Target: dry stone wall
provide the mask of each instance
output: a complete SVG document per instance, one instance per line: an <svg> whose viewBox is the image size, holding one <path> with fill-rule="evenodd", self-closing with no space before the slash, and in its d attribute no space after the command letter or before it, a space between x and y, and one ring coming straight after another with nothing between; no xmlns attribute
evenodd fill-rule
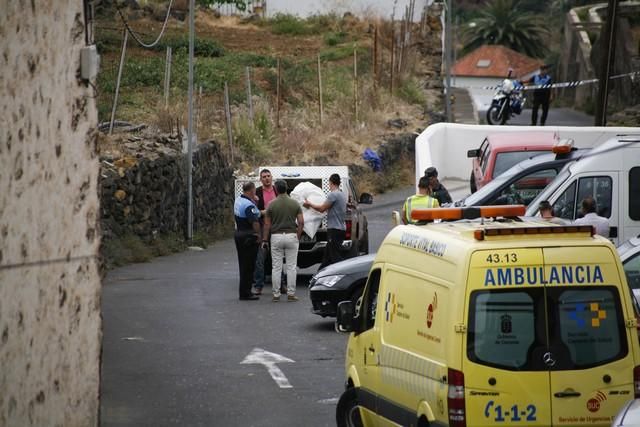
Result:
<svg viewBox="0 0 640 427"><path fill-rule="evenodd" d="M99 362L101 345L100 284L97 257L99 243L97 182L98 164L93 130L97 120L93 89L79 78L80 50L86 43L82 0L59 0L55 2L31 2L0 0L0 180L0 426L90 426L98 424Z"/></svg>
<svg viewBox="0 0 640 427"><path fill-rule="evenodd" d="M177 233L185 234L187 217L187 169L186 156L180 153L163 153L148 157L140 156L127 162L120 159L113 161L103 160L101 186L101 209L102 225L104 240L133 234L148 242L160 234ZM233 198L233 171L219 145L214 142L199 144L193 155L193 206L194 232L204 232L210 234L220 234L232 232L231 217Z"/></svg>

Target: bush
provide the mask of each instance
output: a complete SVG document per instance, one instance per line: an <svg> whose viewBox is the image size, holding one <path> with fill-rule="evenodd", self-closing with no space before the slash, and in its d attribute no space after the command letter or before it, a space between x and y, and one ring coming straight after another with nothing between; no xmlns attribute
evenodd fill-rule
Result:
<svg viewBox="0 0 640 427"><path fill-rule="evenodd" d="M254 123L252 124L247 116L240 116L234 123L233 129L235 145L242 153L242 158L251 163L259 163L268 159L271 153L275 136L273 128L265 111L257 111L254 116Z"/></svg>
<svg viewBox="0 0 640 427"><path fill-rule="evenodd" d="M167 47L171 46L173 53L180 52L184 54L188 54L189 43L189 39L188 35L182 35L178 36L166 36L156 45L152 49L155 51L165 52ZM196 37L194 39L194 56L211 57L220 57L224 55L224 49L213 40Z"/></svg>
<svg viewBox="0 0 640 427"><path fill-rule="evenodd" d="M328 33L324 35L324 41L327 46L335 46L344 42L345 42L347 35L347 33L343 31L338 31L340 32L334 32Z"/></svg>
<svg viewBox="0 0 640 427"><path fill-rule="evenodd" d="M400 86L398 92L398 96L402 99L409 103L414 104L422 105L426 104L426 96L424 91L420 85L415 79L411 78L403 81Z"/></svg>
<svg viewBox="0 0 640 427"><path fill-rule="evenodd" d="M316 34L320 33L319 29L312 25L310 25L304 20L296 16L289 14L282 14L280 13L275 15L272 19L268 21L271 27L271 31L275 34L284 35L296 35L298 36Z"/></svg>

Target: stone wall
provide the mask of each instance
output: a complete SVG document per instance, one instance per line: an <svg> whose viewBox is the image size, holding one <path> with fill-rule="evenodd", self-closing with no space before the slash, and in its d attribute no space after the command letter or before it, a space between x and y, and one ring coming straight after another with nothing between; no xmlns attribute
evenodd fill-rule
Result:
<svg viewBox="0 0 640 427"><path fill-rule="evenodd" d="M93 89L79 78L80 50L86 43L82 0L61 0L54 2L24 2L1 0L0 5L0 181L0 426L90 426L98 424L99 362L101 345L100 284L97 257L99 243L97 181L98 166L93 129L97 120Z"/></svg>
<svg viewBox="0 0 640 427"><path fill-rule="evenodd" d="M151 241L160 234L179 233L186 236L187 188L187 170L186 155L176 152L166 151L158 155L122 158L114 161L108 160L102 162L101 183L101 211L103 238L108 239L133 234L145 241ZM231 215L234 195L233 171L219 145L213 142L199 144L193 155L193 231L211 234L219 234L232 231Z"/></svg>

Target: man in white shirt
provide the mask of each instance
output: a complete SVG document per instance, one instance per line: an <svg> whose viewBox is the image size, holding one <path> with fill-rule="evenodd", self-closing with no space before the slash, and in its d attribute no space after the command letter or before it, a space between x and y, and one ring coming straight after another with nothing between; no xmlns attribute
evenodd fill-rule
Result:
<svg viewBox="0 0 640 427"><path fill-rule="evenodd" d="M596 213L597 207L595 199L590 196L586 196L581 203L581 208L584 216L574 221L574 224L579 225L592 225L595 229L595 233L604 237L609 237L610 226L607 218L600 216Z"/></svg>

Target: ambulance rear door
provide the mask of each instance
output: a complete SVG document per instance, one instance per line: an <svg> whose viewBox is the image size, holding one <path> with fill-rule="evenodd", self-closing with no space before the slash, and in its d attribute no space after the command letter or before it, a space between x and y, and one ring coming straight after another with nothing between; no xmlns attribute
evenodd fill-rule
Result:
<svg viewBox="0 0 640 427"><path fill-rule="evenodd" d="M465 402L467 426L497 426L512 425L551 426L550 378L548 368L541 360L548 348L546 317L543 254L542 248L515 248L513 249L483 250L474 252L471 256L468 283L467 322L467 331L462 358L462 372L464 376Z"/></svg>

